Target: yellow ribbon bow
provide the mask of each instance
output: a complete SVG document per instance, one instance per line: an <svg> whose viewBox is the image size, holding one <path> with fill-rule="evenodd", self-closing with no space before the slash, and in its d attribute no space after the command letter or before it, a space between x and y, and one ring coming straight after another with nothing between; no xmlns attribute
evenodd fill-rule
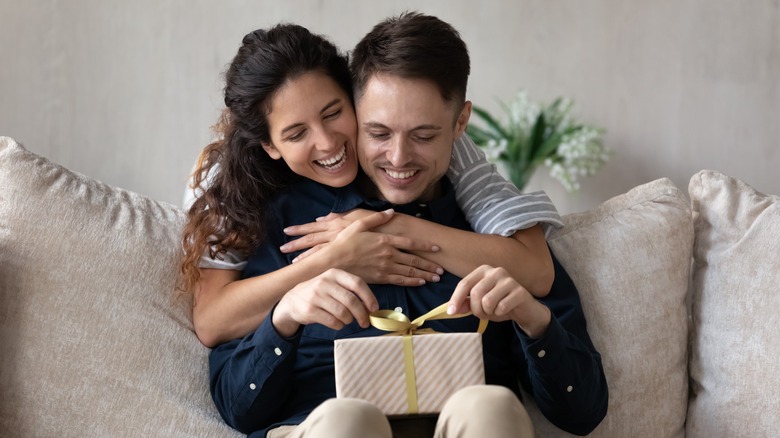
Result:
<svg viewBox="0 0 780 438"><path fill-rule="evenodd" d="M419 328L427 321L459 318L471 315L471 312L451 315L447 313L447 302L412 321L403 313L392 310L380 310L373 312L369 315L371 325L378 329L391 332L387 335L402 335L406 382L408 413L415 414L419 412L418 405L416 379L414 369L414 360L412 336L422 334L434 334L439 333L429 328ZM478 325L477 333L483 334L487 326L488 320L482 319Z"/></svg>

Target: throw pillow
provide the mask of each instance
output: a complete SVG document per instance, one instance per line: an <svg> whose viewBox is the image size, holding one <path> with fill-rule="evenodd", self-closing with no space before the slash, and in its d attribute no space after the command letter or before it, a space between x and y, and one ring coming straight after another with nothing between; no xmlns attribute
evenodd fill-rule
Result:
<svg viewBox="0 0 780 438"><path fill-rule="evenodd" d="M692 396L689 408L687 435L693 437L734 436L767 437L776 436L780 427L780 375L777 364L780 351L778 332L780 325L780 203L780 197L762 194L740 180L708 170L697 173L691 180L689 186L696 236L694 255L692 298L692 314L693 322L690 367Z"/></svg>
<svg viewBox="0 0 780 438"><path fill-rule="evenodd" d="M189 303L173 301L180 251L180 234L184 216L178 208L107 185L68 170L30 152L6 136L0 138L0 318L0 436L99 436L219 437L239 435L223 424L209 397L207 377L207 349L200 344L192 330Z"/></svg>
<svg viewBox="0 0 780 438"><path fill-rule="evenodd" d="M685 301L688 287L693 231L688 201L682 192L668 179L660 179L635 188L589 211L564 216L565 227L550 236L549 242L556 255L572 277L580 292L591 338L601 354L609 389L609 409L605 419L590 436L599 437L659 436L683 437L687 402L687 317ZM535 426L537 436L552 437L573 436L559 430L544 419L530 398L526 396L526 404Z"/></svg>

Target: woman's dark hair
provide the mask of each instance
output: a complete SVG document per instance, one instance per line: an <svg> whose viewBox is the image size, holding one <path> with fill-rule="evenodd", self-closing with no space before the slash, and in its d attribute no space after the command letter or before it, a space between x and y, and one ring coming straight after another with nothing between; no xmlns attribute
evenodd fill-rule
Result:
<svg viewBox="0 0 780 438"><path fill-rule="evenodd" d="M321 71L333 79L352 98L351 82L347 58L328 40L298 25L281 24L266 30L256 30L245 36L239 49L225 73L224 99L226 107L214 128L220 138L203 149L193 176L193 188L202 193L191 206L183 234L184 257L181 268L182 282L179 289L189 293L199 279L198 262L206 250L212 258L220 258L229 249L248 256L264 237L265 213L268 202L276 193L296 179L296 175L281 161L271 159L262 148L261 142L271 142L267 117L274 94L289 80L311 71Z"/></svg>

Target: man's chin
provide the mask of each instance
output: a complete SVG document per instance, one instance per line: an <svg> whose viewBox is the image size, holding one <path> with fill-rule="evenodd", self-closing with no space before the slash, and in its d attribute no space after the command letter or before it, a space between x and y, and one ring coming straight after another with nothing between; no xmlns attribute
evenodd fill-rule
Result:
<svg viewBox="0 0 780 438"><path fill-rule="evenodd" d="M378 194L377 192L378 197L392 204L396 205L400 205L407 204L413 202L416 198L415 194L404 190L399 190L398 188L378 186L377 188Z"/></svg>

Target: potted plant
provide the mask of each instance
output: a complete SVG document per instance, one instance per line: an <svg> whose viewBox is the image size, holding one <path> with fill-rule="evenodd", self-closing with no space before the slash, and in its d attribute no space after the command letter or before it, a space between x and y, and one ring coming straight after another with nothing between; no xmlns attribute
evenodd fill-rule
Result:
<svg viewBox="0 0 780 438"><path fill-rule="evenodd" d="M466 131L476 144L484 148L488 159L496 163L521 191L539 165L547 166L551 174L570 192L576 192L580 187L579 177L594 175L609 159L611 152L604 145L602 139L605 130L576 122L570 114L574 103L568 98L558 98L548 105L544 106L530 100L525 91L520 91L515 100L508 103L500 102L506 116L505 121L500 121L483 108L473 105L473 111L477 119L484 123L482 127L470 123Z"/></svg>

